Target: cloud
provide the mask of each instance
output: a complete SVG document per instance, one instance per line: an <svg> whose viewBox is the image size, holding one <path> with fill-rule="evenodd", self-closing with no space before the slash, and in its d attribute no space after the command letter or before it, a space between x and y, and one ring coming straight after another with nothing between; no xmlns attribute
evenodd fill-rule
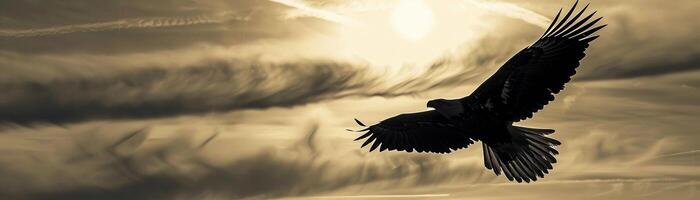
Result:
<svg viewBox="0 0 700 200"><path fill-rule="evenodd" d="M188 113L201 113L239 109L303 104L328 95L361 86L356 82L361 72L355 71L348 65L329 63L289 64L285 66L269 65L256 65L246 66L230 62L221 61L206 63L196 66L176 69L158 68L143 69L128 73L113 74L106 77L58 80L45 82L19 82L3 84L3 88L8 90L10 95L3 97L3 103L0 109L4 113L0 121L23 123L35 121L64 122L79 121L87 119L156 117ZM122 94L115 98L114 94Z"/></svg>
<svg viewBox="0 0 700 200"><path fill-rule="evenodd" d="M53 2L39 4L21 0L10 3L6 2L0 3L0 52L17 53L32 56L52 54L51 55L81 54L86 55L112 55L186 49L196 45L223 46L227 47L245 45L264 39L290 40L305 36L307 30L322 31L336 24L317 18L286 18L286 13L295 8L268 1L218 1L214 0L196 1L183 1L160 0L144 2L131 0L127 1L98 3L84 0Z"/></svg>
<svg viewBox="0 0 700 200"><path fill-rule="evenodd" d="M82 24L67 25L34 29L25 29L21 30L13 29L0 29L0 37L37 37L50 35L67 34L79 32L93 32L119 30L142 28L157 28L181 26L186 26L204 24L222 23L231 20L247 20L246 16L239 16L229 13L223 13L219 15L184 17L163 17L153 18L127 19L105 22Z"/></svg>
<svg viewBox="0 0 700 200"><path fill-rule="evenodd" d="M8 77L0 87L7 91L0 102L0 122L27 124L41 121L61 123L103 119L122 119L151 118L275 107L286 107L347 97L370 96L383 96L388 97L418 93L440 88L446 88L471 84L476 84L519 49L541 33L538 28L508 21L514 25L500 28L501 32L484 36L467 45L458 55L447 55L426 66L413 66L414 70L409 70L398 73L382 73L370 69L378 67L348 62L314 59L306 61L299 59L273 63L215 58L208 58L184 62L175 68L163 63L137 62L128 63L139 67L126 70L117 65L122 61L109 62L99 70L107 71L98 75L86 72L85 64L98 65L105 62L96 62L100 57L87 61L81 61L90 57L85 55L59 57L39 66L31 66L43 58L25 55L5 57L3 70L17 79ZM636 55L610 56L630 52L618 50L608 45L633 45L626 41L601 41L594 42L575 80L594 80L648 76L675 72L674 68L693 71L694 61L681 65L673 62L684 62L683 58L693 58L691 53L680 51L667 51L663 53L676 58L668 62L652 62ZM77 59L82 62L70 62L65 73L46 80L34 78L61 68L64 61ZM629 32L625 29L612 26L609 38L625 38L619 34ZM613 14L611 24L623 24L626 11ZM618 58L632 60L625 67L611 68ZM163 57L151 56L153 60L170 60L174 53ZM571 95L566 102L578 102L576 95ZM32 61L21 65L14 63L23 59ZM682 41L673 41L671 46L675 46ZM663 63L669 63L672 67L664 67ZM613 49L607 54L602 50ZM16 45L22 46L34 48L30 45ZM633 35L628 38L642 37ZM83 73L88 75L74 76Z"/></svg>
<svg viewBox="0 0 700 200"><path fill-rule="evenodd" d="M604 117L599 123L592 117L567 126L558 125L559 137L564 143L558 163L547 178L531 184L510 183L484 169L478 146L448 155L382 152L366 153L366 149L353 149L360 145L344 137L336 138L332 127L317 123L308 124L303 132L292 131L288 128L276 128L284 135L296 138L282 145L270 145L259 139L253 139L256 150L251 152L236 144L249 143L248 140L235 142L253 135L238 131L219 133L196 133L188 130L191 124L182 125L167 137L163 139L162 133L150 128L130 130L108 123L102 128L85 128L87 135L73 129L65 130L68 134L61 134L39 131L42 137L19 133L23 137L40 138L52 135L57 140L37 141L31 145L22 145L25 150L8 153L6 149L0 150L8 155L0 159L0 175L8 178L0 180L0 197L11 199L217 199L246 199L338 197L411 194L449 194L449 198L520 197L524 199L540 199L544 196L553 197L572 195L571 199L585 199L591 195L598 195L602 198L635 199L673 195L682 199L692 196L688 191L697 186L696 166L692 162L672 163L658 157L670 154L656 148L671 145L683 148L693 144L682 144L675 140L656 140L651 133L619 126L630 121ZM208 155L213 152L223 152L232 159ZM587 87L587 92L596 94L596 87ZM594 132L576 126L593 127L596 123ZM68 144L58 149L55 144Z"/></svg>
<svg viewBox="0 0 700 200"><path fill-rule="evenodd" d="M660 157L664 157L681 156L690 155L700 153L700 150L690 150L692 151L687 151L674 153L662 155L658 156Z"/></svg>
<svg viewBox="0 0 700 200"><path fill-rule="evenodd" d="M0 159L3 163L0 173L4 178L14 174L22 174L12 183L1 180L0 196L15 199L213 199L250 198L259 199L275 197L286 197L310 194L317 194L355 185L388 181L399 183L405 187L411 185L424 185L442 182L455 177L462 177L477 172L481 166L448 166L448 160L444 158L432 158L426 155L394 156L367 161L368 154L344 155L347 158L358 162L351 163L339 162L330 148L316 149L316 128L312 128L291 148L265 148L257 153L240 156L232 161L222 163L212 162L202 155L200 142L185 138L170 139L165 143L150 145L148 129L122 133L120 138L108 139L100 133L94 133L93 137L75 138L75 146L55 153L55 157L49 160L40 159L20 161L14 164L6 163L7 158ZM64 181L57 179L35 179L39 168L50 168L51 170L41 173L45 176L62 176ZM25 166L18 169L12 166Z"/></svg>
<svg viewBox="0 0 700 200"><path fill-rule="evenodd" d="M683 1L676 4L665 4L660 2L646 3L631 1L623 2L595 2L591 4L603 18L603 22L610 25L600 32L601 38L596 40L590 47L587 56L594 57L583 62L586 67L580 70L579 80L609 80L662 75L695 71L700 70L700 61L697 56L700 51L700 46L691 41L700 40L700 36L692 33L700 29L700 25L687 21L694 14L690 5L698 4L694 1ZM647 13L640 13L639 10L647 10Z"/></svg>
<svg viewBox="0 0 700 200"><path fill-rule="evenodd" d="M538 26L542 28L547 28L552 21L546 17L535 12L512 3L478 0L465 0L465 2L473 5L480 9L495 12L512 18L519 19L531 24Z"/></svg>
<svg viewBox="0 0 700 200"><path fill-rule="evenodd" d="M478 75L469 73L476 71L469 67L455 69L453 65L446 61L433 65L426 71L417 75L406 75L403 79L385 80L382 74L373 73L360 66L348 64L328 62L307 62L276 64L248 64L231 61L209 61L199 65L182 68L149 68L103 76L42 81L25 81L7 83L0 86L6 93L0 102L0 121L13 123L26 124L34 122L53 122L58 123L100 119L119 119L164 117L176 115L215 112L222 112L234 110L293 106L320 101L352 96L393 96L411 94L437 88L457 85Z"/></svg>
<svg viewBox="0 0 700 200"><path fill-rule="evenodd" d="M209 24L224 23L231 20L240 21L246 21L250 19L250 15L246 16L237 13L225 12L213 15L211 14L205 14L194 16L172 17L154 17L126 19L118 19L104 22L76 24L27 29L0 29L0 37L37 37L51 35L66 34L82 32L91 32L110 31L143 28L158 28ZM347 17L331 12L313 8L297 1L281 0L272 0L270 1L294 8L297 12L288 12L287 18L295 18L301 16L311 16L337 23L348 25L355 25L359 23Z"/></svg>
<svg viewBox="0 0 700 200"><path fill-rule="evenodd" d="M287 15L288 18L295 18L301 16L310 16L315 17L326 20L345 25L358 25L358 22L346 16L341 15L336 13L315 8L314 8L299 1L293 0L270 0L270 1L278 3L295 8L299 12L289 12Z"/></svg>
<svg viewBox="0 0 700 200"><path fill-rule="evenodd" d="M374 67L363 64L317 60L278 62L259 62L246 59L237 60L233 59L209 58L192 62L179 67L161 66L147 67L143 66L128 70L106 69L108 73L79 75L72 71L86 72L84 68L67 66L66 71L50 79L39 78L33 71L19 72L12 77L28 77L16 80L8 80L0 86L6 93L0 102L0 122L26 124L37 122L67 123L90 120L152 118L194 114L275 107L286 107L346 97L379 96L387 97L414 94L440 88L449 88L477 82L489 71L500 65L500 60L504 60L526 40L516 38L515 34L506 36L486 36L479 41L484 46L494 46L507 47L500 49L486 49L482 48L464 49L462 53L444 56L427 66L406 66L397 72L379 71Z"/></svg>
<svg viewBox="0 0 700 200"><path fill-rule="evenodd" d="M610 25L599 32L600 38L593 42L586 52L586 57L578 70L578 74L574 79L579 81L608 80L653 76L694 71L700 70L700 63L698 53L700 49L700 45L695 45L695 41L700 40L700 36L693 34L696 30L700 29L700 25L687 21L694 13L690 5L696 5L695 1L686 0L673 4L666 4L659 1L648 3L632 1L598 2L590 2L589 11L597 11L596 16L604 17L600 23ZM565 12L574 1L566 1L561 4L555 4L545 1L530 1L526 3L508 0L498 1L468 0L464 2L485 10L491 11L541 27L546 28L554 16L556 10L563 7ZM581 9L584 2L579 2L578 9ZM649 11L642 14L639 10ZM503 26L507 26L514 23L510 22ZM548 17L537 13L545 13Z"/></svg>
<svg viewBox="0 0 700 200"><path fill-rule="evenodd" d="M381 67L329 59L282 59L278 62L265 62L254 59L194 58L180 50L194 44L239 45L251 40L268 42L287 52L278 42L290 36L306 35L312 32L295 30L310 21L328 23L315 17L299 17L280 23L279 18L290 9L242 1L230 1L244 10L255 10L250 21L161 28L123 29L89 32L6 39L1 41L0 123L38 124L42 122L73 123L64 127L42 126L1 130L0 139L0 199L261 199L283 197L337 197L409 194L448 194L451 199L532 199L555 198L578 199L695 199L698 186L697 144L697 123L700 119L700 99L697 63L697 24L692 22L696 2L691 0L676 3L616 1L594 3L609 25L589 50L575 81L547 107L522 125L557 129L556 137L563 142L555 169L546 178L532 184L514 184L485 171L478 148L442 155L391 153L365 153L345 135L335 134L353 121L344 116L342 125L329 117L364 113L378 119L414 108L397 106L403 101L425 101L417 98L355 98L370 96L392 97L431 91L440 96L466 96L465 91L450 91L445 89L477 84L517 51L541 34L540 28L520 22L522 15L498 22L496 31L467 45L459 55L448 55L426 66L408 66L396 73L384 72ZM85 19L108 22L135 16L154 20L161 16L198 16L203 13L214 13L231 8L227 2L199 1L192 6L181 6L180 1L123 1L52 1L30 6L33 1L0 1L0 23L9 29L21 30L96 23ZM310 125L307 131L298 133L285 126L298 121L299 113L309 114L304 104L330 101L343 98L334 103L320 123ZM226 125L207 123L206 127L227 127L216 133L192 131L200 122L212 119L236 123L230 131ZM156 128L125 130L118 126L122 123L136 123ZM74 129L95 124L102 126L84 134ZM550 13L552 9L537 10L539 3L524 4L537 13ZM234 111L229 115L172 117ZM168 54L143 53L173 48ZM123 17L111 8L131 11ZM169 117L161 121L139 119ZM300 138L289 143L285 138ZM34 18L32 13L45 13ZM113 55L105 52L130 54Z"/></svg>

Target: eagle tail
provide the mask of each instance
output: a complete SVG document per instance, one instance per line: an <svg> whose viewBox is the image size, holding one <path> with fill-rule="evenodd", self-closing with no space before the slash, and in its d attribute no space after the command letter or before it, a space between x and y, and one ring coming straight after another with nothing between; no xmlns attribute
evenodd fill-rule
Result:
<svg viewBox="0 0 700 200"><path fill-rule="evenodd" d="M489 144L483 143L483 147L485 167L494 171L495 175L500 175L502 171L509 180L515 180L518 182L526 181L524 182L536 181L538 177L542 178L547 174L549 170L553 169L552 164L557 162L555 156L559 152L552 147L562 144L553 138L546 137L555 131L551 129L541 129L513 126L509 126L508 130L513 138L510 143Z"/></svg>

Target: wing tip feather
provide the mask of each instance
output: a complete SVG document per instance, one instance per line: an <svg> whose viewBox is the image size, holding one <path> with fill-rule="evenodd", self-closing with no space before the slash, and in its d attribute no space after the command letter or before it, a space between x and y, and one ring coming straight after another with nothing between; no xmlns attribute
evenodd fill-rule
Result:
<svg viewBox="0 0 700 200"><path fill-rule="evenodd" d="M361 126L366 127L366 125L356 118L354 120L357 124Z"/></svg>

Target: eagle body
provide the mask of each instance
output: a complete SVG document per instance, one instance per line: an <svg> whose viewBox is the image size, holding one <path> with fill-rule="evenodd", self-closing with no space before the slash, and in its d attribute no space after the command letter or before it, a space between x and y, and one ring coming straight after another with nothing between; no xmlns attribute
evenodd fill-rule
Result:
<svg viewBox="0 0 700 200"><path fill-rule="evenodd" d="M587 5L573 16L578 0L560 20L561 9L544 33L536 42L520 51L502 65L492 76L487 79L469 95L458 99L437 99L428 101L427 106L434 109L421 112L400 114L356 132L366 132L355 140L364 140L362 147L370 146L370 152L376 149L393 151L447 153L467 147L477 141L482 142L485 167L499 176L502 172L510 181L529 182L542 178L553 168L558 152L554 147L561 144L558 140L548 137L555 130L523 127L512 124L532 117L534 113L544 108L560 92L575 73L589 43L599 37L592 34L606 26L593 26L603 18L591 19L595 12L585 16L581 16L589 6ZM366 126L356 119L359 125Z"/></svg>

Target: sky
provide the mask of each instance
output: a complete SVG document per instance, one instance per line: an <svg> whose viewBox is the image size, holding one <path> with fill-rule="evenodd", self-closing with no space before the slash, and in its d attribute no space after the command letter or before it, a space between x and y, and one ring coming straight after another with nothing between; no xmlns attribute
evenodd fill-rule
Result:
<svg viewBox="0 0 700 200"><path fill-rule="evenodd" d="M359 135L345 130L357 128L353 118L372 124L401 113L423 111L428 100L436 98L459 98L467 95L515 53L533 43L542 34L560 8L568 9L574 1L516 0L358 0L203 0L101 1L79 0L49 1L15 0L0 2L0 140L0 199L203 199L543 199L697 199L700 182L700 124L700 25L697 21L700 2L693 0L604 1L592 0L588 11L596 10L608 26L598 33L602 36L591 44L573 79L555 101L519 125L555 129L554 138L560 140L558 162L548 176L533 183L514 183L485 169L479 145L448 154L427 154L399 152L369 152L352 140Z"/></svg>

